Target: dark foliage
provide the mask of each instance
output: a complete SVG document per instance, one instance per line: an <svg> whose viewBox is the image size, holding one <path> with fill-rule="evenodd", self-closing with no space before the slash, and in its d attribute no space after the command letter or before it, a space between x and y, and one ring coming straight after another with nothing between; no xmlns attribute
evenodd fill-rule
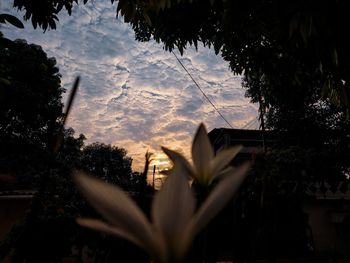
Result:
<svg viewBox="0 0 350 263"><path fill-rule="evenodd" d="M45 171L48 153L52 138L59 128L59 122L62 115L62 106L61 97L64 90L60 85L60 77L56 63L55 58L48 58L46 54L41 47L33 44L28 44L23 40L19 40L11 41L1 37L0 46L0 161L0 169L1 173L16 176L19 184L31 186L35 185L35 178L40 175L40 171Z"/></svg>
<svg viewBox="0 0 350 263"><path fill-rule="evenodd" d="M1 13L0 16L0 23L2 23L3 24L8 23L18 28L24 28L24 26L22 22L16 17L15 16L3 13Z"/></svg>
<svg viewBox="0 0 350 263"><path fill-rule="evenodd" d="M138 173L133 173L131 167L132 161L124 149L101 143L95 143L84 147L85 136L81 133L77 138L73 129L63 129L64 116L62 109L61 95L64 91L60 85L60 76L54 58L48 58L40 46L28 44L23 40L12 41L0 36L0 167L1 181L1 190L17 190L23 188L40 189L33 199L33 205L25 218L14 227L7 237L0 245L0 261L9 256L15 262L56 262L71 254L71 250L74 246L80 253L80 259L83 247L93 248L96 260L105 260L108 254L115 250L138 251L135 247L126 242L118 240L110 246L105 246L112 238L80 227L75 222L76 217L99 217L77 190L72 177L73 170L81 169L109 182L116 184L133 193L141 201L146 204L145 196L138 195L143 188L147 188L146 177ZM58 138L60 142L60 148L56 148ZM7 180L9 178L15 178L15 182ZM146 258L143 254L135 253L141 257Z"/></svg>
<svg viewBox="0 0 350 263"><path fill-rule="evenodd" d="M87 146L83 149L82 158L82 169L89 173L93 174L98 177L108 182L119 185L125 185L127 180L129 180L132 172L131 167L132 159L126 156L126 152L124 149L102 143L94 143Z"/></svg>

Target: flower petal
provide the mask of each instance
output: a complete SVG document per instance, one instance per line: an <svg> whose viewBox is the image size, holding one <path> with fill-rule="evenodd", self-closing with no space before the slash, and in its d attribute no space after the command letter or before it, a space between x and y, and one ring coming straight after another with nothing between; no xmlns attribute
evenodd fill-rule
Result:
<svg viewBox="0 0 350 263"><path fill-rule="evenodd" d="M74 177L75 180L79 188L92 206L110 223L117 228L123 230L124 235L128 236L130 240L138 240L138 244L145 244L149 243L155 246L157 245L156 237L152 233L152 229L150 224L141 210L137 206L132 199L127 196L121 189L117 187L79 172Z"/></svg>
<svg viewBox="0 0 350 263"><path fill-rule="evenodd" d="M192 146L192 156L194 164L195 167L200 177L201 176L208 176L209 172L209 165L211 161L214 157L214 153L209 138L207 134L207 131L203 123L201 123L196 133ZM203 178L204 182L207 178Z"/></svg>
<svg viewBox="0 0 350 263"><path fill-rule="evenodd" d="M145 246L138 238L134 236L129 234L128 232L121 228L116 227L112 225L110 225L100 220L95 219L81 218L77 218L76 220L78 224L84 227L90 228L111 235L113 235L124 238L141 247Z"/></svg>
<svg viewBox="0 0 350 263"><path fill-rule="evenodd" d="M81 218L77 218L76 220L78 224L84 227L85 227L105 233L105 234L117 236L123 238L148 251L150 255L153 259L157 259L161 256L160 253L162 243L154 244L150 243L146 243L139 239L139 238L132 235L128 232L121 228L116 227L112 225L110 225L100 220L95 219Z"/></svg>
<svg viewBox="0 0 350 263"><path fill-rule="evenodd" d="M222 170L217 174L215 178L220 180L221 179L224 177L229 176L235 172L238 168L234 166L228 166Z"/></svg>
<svg viewBox="0 0 350 263"><path fill-rule="evenodd" d="M155 227L160 230L169 249L168 254L174 256L179 260L181 260L190 245L189 240L185 234L184 231L188 225L191 219L195 209L195 198L187 180L188 174L186 168L180 164L173 167L172 173L167 179L161 189L155 197L152 208L152 217Z"/></svg>
<svg viewBox="0 0 350 263"><path fill-rule="evenodd" d="M213 178L214 179L226 166L230 164L230 163L236 155L240 152L243 147L240 145L227 149L225 149L219 152L214 159L211 164L211 170Z"/></svg>
<svg viewBox="0 0 350 263"><path fill-rule="evenodd" d="M233 174L226 176L220 181L218 183L214 189L207 198L203 204L196 213L193 219L192 225L194 229L193 232L197 233L211 221L225 206L236 192L241 184L245 178L250 165L251 164L247 163L239 167Z"/></svg>
<svg viewBox="0 0 350 263"><path fill-rule="evenodd" d="M164 152L169 158L173 163L175 165L183 165L184 167L190 175L191 177L196 176L196 174L191 165L183 155L175 151L174 151L162 146L163 147L161 147Z"/></svg>

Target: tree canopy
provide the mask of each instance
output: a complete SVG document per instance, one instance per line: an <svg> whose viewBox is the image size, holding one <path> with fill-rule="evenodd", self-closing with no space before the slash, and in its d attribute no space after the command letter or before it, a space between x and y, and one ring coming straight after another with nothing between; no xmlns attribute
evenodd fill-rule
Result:
<svg viewBox="0 0 350 263"><path fill-rule="evenodd" d="M76 139L73 128L62 128L63 111L62 96L64 90L61 86L60 81L61 77L54 58L49 58L40 46L28 43L23 40L12 41L1 37L0 42L0 148L0 174L14 175L17 179L17 187L31 187L35 186L40 175L48 172L48 169L54 170L53 174L57 174L61 179L70 177L71 169L81 169L123 187L129 187L132 180L132 159L128 157L125 149L101 143L94 143L84 147L85 136L81 133ZM55 139L61 133L63 133L63 140L56 157L51 156Z"/></svg>
<svg viewBox="0 0 350 263"><path fill-rule="evenodd" d="M46 54L39 45L28 44L23 40L19 40L11 41L1 36L0 41L0 143L0 167L1 173L22 176L33 173L34 170L41 171L45 170L42 166L47 158L48 149L54 134L58 130L60 120L62 116L62 109L63 105L61 101L62 94L64 91L60 84L60 76L55 58L48 58Z"/></svg>
<svg viewBox="0 0 350 263"><path fill-rule="evenodd" d="M61 101L62 95L64 91L60 84L60 74L54 58L48 58L46 54L39 45L28 44L23 40L19 40L11 41L7 40L6 43L1 45L0 62L1 101L0 105L1 115L2 116L0 126L2 133L13 136L29 138L34 141L41 140L40 137L47 138L47 133L62 116L62 109L63 105Z"/></svg>
<svg viewBox="0 0 350 263"><path fill-rule="evenodd" d="M102 143L94 143L89 145L88 145L83 149L82 156L82 169L89 173L93 174L99 177L104 180L114 184L123 185L130 179L132 171L131 167L132 159L126 155L127 153L125 149L114 146L109 145Z"/></svg>

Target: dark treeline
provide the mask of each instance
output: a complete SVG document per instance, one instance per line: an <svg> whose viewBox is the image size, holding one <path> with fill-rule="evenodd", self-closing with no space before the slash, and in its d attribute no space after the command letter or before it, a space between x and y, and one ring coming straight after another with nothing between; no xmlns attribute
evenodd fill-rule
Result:
<svg viewBox="0 0 350 263"><path fill-rule="evenodd" d="M108 255L113 256L113 247L117 245L124 247L125 251L134 251L134 247L123 241L113 240L105 236L82 228L76 225L75 219L82 216L89 217L99 217L77 190L72 178L74 170L82 170L110 183L118 185L130 193L142 205L144 195L153 191L151 187L147 186L146 175L131 170L132 160L128 155L125 149L102 143L93 143L85 146L85 136L81 134L77 136L72 128L62 128L63 112L62 95L65 91L61 86L61 77L55 58L49 58L40 46L28 43L23 40L12 41L0 36L0 191L7 194L15 194L20 190L40 192L39 198L35 193L31 209L23 220L17 223L0 245L0 260L8 257L12 258L13 262L54 262L72 254L71 249L75 248L81 258L83 248L88 246L94 248L96 260L104 260ZM60 146L57 152L53 153L53 148L57 141L60 137ZM135 253L143 258L143 253ZM45 186L43 189L43 179L45 179Z"/></svg>

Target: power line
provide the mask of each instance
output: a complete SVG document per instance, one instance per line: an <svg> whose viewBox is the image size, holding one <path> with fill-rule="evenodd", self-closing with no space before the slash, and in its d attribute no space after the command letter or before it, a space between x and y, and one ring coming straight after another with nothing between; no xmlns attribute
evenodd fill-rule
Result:
<svg viewBox="0 0 350 263"><path fill-rule="evenodd" d="M253 119L249 121L242 127L240 128L242 129L246 129L254 120Z"/></svg>
<svg viewBox="0 0 350 263"><path fill-rule="evenodd" d="M246 127L246 129L252 129L256 121L255 117Z"/></svg>
<svg viewBox="0 0 350 263"><path fill-rule="evenodd" d="M248 127L250 127L256 120L256 118L254 118L252 119L244 125L241 129L248 129Z"/></svg>
<svg viewBox="0 0 350 263"><path fill-rule="evenodd" d="M220 116L228 125L230 128L234 129L233 127L221 113L218 109L212 102L199 85L195 80L190 73L179 59L176 54L172 51L173 54L179 63L189 76L203 95L216 111Z"/></svg>
<svg viewBox="0 0 350 263"><path fill-rule="evenodd" d="M257 121L256 124L255 130L260 130L260 129L261 123L260 125L259 121Z"/></svg>
<svg viewBox="0 0 350 263"><path fill-rule="evenodd" d="M255 118L255 119L251 126L251 129L258 130L259 130L260 123L259 122L258 118Z"/></svg>

